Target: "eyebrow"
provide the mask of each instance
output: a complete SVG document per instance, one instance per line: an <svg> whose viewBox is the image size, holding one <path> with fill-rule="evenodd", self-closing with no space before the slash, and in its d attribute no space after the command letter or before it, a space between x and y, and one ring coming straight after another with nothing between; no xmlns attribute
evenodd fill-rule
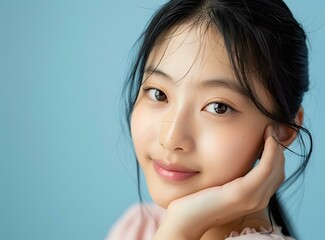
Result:
<svg viewBox="0 0 325 240"><path fill-rule="evenodd" d="M248 95L240 85L232 80L225 78L216 78L214 79L210 79L201 81L198 85L198 88L203 88L220 87L224 87L234 91L246 97L248 97ZM150 75L154 74L162 77L168 80L168 81L175 82L171 76L157 68L152 66L150 66L145 69L145 73Z"/></svg>

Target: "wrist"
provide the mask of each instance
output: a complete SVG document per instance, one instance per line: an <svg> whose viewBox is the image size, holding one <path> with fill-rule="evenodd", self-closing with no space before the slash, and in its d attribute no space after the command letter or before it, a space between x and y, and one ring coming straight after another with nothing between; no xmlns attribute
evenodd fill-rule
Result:
<svg viewBox="0 0 325 240"><path fill-rule="evenodd" d="M154 237L154 240L164 240L168 239L187 240L195 240L200 239L200 238L202 234L200 234L197 228L192 228L194 227L188 228L179 223L181 223L181 221L175 220L177 219L171 216L167 215L166 215L163 221L159 227Z"/></svg>

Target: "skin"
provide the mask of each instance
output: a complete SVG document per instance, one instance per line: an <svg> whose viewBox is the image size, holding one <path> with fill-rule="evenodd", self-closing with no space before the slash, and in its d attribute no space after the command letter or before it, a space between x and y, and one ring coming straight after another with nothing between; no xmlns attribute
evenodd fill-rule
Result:
<svg viewBox="0 0 325 240"><path fill-rule="evenodd" d="M155 239L222 239L233 230L241 231L245 227L270 226L266 209L268 201L284 178L283 167L283 152L272 136L272 122L260 112L251 101L240 89L232 68L222 39L217 31L210 29L203 33L201 28L193 28L183 25L168 33L165 38L152 51L147 62L143 83L133 110L131 121L131 132L137 158L144 172L151 197L159 205L167 209L166 217L156 234ZM193 176L181 181L166 179L157 173L154 166L157 162L166 167L177 167L194 172ZM258 84L258 80L253 79L254 86L266 108L272 109L272 105L267 93ZM267 150L266 156L264 151L261 163L251 171L257 159L261 157L263 148Z"/></svg>

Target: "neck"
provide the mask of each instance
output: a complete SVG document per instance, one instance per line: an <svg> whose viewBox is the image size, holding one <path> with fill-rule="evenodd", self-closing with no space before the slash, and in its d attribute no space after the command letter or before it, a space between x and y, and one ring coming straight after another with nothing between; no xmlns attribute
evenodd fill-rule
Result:
<svg viewBox="0 0 325 240"><path fill-rule="evenodd" d="M268 228L270 227L269 216L268 211L267 209L263 209L263 210L249 214L235 221L222 225L211 228L206 232L203 235L200 240L223 240L233 231L235 231L239 233L244 229L248 227L253 228L254 228L258 231L259 231L261 227Z"/></svg>

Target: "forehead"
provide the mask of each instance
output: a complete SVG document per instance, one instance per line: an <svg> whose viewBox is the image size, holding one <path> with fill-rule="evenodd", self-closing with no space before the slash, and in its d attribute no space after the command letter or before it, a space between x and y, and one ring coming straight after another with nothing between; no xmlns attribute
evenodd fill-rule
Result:
<svg viewBox="0 0 325 240"><path fill-rule="evenodd" d="M205 26L193 26L186 24L174 28L167 32L158 40L149 57L146 65L154 68L158 67L164 71L170 73L174 79L182 79L186 76L198 80L202 78L219 77L235 79L234 72L229 60L223 39L219 33L214 28Z"/></svg>
<svg viewBox="0 0 325 240"><path fill-rule="evenodd" d="M226 47L223 38L216 28L203 25L197 26L193 26L189 24L184 24L171 29L160 37L152 50L146 63L146 69L158 69L163 72L168 74L176 83L197 85L199 81L210 79L228 79L238 85L239 84L233 67L230 61ZM249 84L261 103L267 109L271 110L272 106L272 99L258 80L257 76L251 73L247 75L249 79Z"/></svg>

